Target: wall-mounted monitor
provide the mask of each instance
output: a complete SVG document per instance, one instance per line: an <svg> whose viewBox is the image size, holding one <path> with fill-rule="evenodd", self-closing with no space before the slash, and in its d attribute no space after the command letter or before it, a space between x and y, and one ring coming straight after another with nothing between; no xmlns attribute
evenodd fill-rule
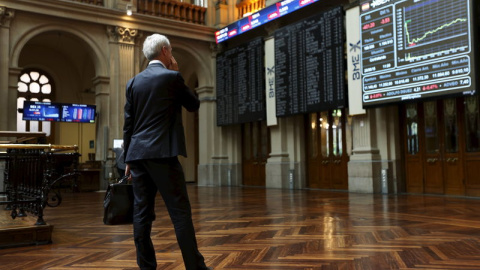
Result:
<svg viewBox="0 0 480 270"><path fill-rule="evenodd" d="M217 69L217 88L216 92L217 104L217 125L221 126L266 120L265 99L265 85L264 62L264 43L262 38L258 37L239 46L230 49L217 55L216 67Z"/></svg>
<svg viewBox="0 0 480 270"><path fill-rule="evenodd" d="M361 16L360 14L362 45L362 79L363 103L364 107L433 97L476 94L475 75L475 49L474 30L474 16L473 0L369 0L360 2Z"/></svg>
<svg viewBox="0 0 480 270"><path fill-rule="evenodd" d="M262 9L250 15L243 18L238 21L227 26L220 30L215 33L216 42L220 43L250 30L293 12L313 3L314 3L320 0L283 0Z"/></svg>
<svg viewBox="0 0 480 270"><path fill-rule="evenodd" d="M276 116L281 117L340 108L345 107L346 99L345 91L344 50L344 15L343 8L339 6L327 11L320 12L315 15L276 30L274 34L275 40L275 78Z"/></svg>
<svg viewBox="0 0 480 270"><path fill-rule="evenodd" d="M33 101L24 101L23 115L22 120L41 121L58 121L63 122L86 123L95 123L96 106L94 105L79 104L61 103L45 102Z"/></svg>

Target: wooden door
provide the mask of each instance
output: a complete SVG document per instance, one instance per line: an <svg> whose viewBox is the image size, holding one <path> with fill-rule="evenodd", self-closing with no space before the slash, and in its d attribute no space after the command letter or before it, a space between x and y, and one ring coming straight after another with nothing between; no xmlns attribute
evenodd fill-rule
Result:
<svg viewBox="0 0 480 270"><path fill-rule="evenodd" d="M443 175L442 169L443 167L443 161L441 145L442 140L441 135L442 135L440 126L441 124L441 118L439 112L439 107L436 101L424 102L424 127L423 131L425 146L424 178L425 180L425 193L434 194L444 194Z"/></svg>
<svg viewBox="0 0 480 270"><path fill-rule="evenodd" d="M242 139L243 151L242 155L243 177L243 185L250 186L265 186L266 175L265 171L265 167L270 149L269 131L265 121L260 122L246 123L242 125Z"/></svg>
<svg viewBox="0 0 480 270"><path fill-rule="evenodd" d="M472 96L468 97L465 97L463 102L464 106L463 111L464 119L464 123L465 139L465 153L463 161L464 164L466 195L471 196L480 196L480 113L479 106L480 108L479 96Z"/></svg>
<svg viewBox="0 0 480 270"><path fill-rule="evenodd" d="M306 122L307 152L307 170L308 186L311 188L328 189L348 189L348 155L346 152L346 138L345 117L344 110L333 110L326 112L312 113L308 115L308 119Z"/></svg>
<svg viewBox="0 0 480 270"><path fill-rule="evenodd" d="M452 98L436 101L430 101L414 104L406 104L402 112L404 128L405 146L405 159L407 192L416 193L480 196L480 181L478 175L480 175L480 124L478 95L469 97Z"/></svg>
<svg viewBox="0 0 480 270"><path fill-rule="evenodd" d="M413 193L424 193L423 170L423 154L424 144L422 140L423 136L420 136L419 131L423 130L423 124L420 120L419 116L422 112L422 106L418 106L417 104L407 104L402 114L405 120L404 121L405 147L406 187L407 191Z"/></svg>
<svg viewBox="0 0 480 270"><path fill-rule="evenodd" d="M450 98L442 101L443 107L442 119L443 121L442 125L443 130L442 135L443 143L442 147L443 153L443 169L445 194L454 195L465 195L465 190L463 160L465 145L465 140L460 140L460 138L465 138L463 129L461 128L464 124L461 117L459 117L463 107L463 98L456 99Z"/></svg>
<svg viewBox="0 0 480 270"><path fill-rule="evenodd" d="M331 160L332 164L331 167L332 175L332 188L335 189L345 190L348 189L348 164L349 158L346 152L345 119L346 118L342 110L333 110L331 113L331 117L332 145Z"/></svg>
<svg viewBox="0 0 480 270"><path fill-rule="evenodd" d="M306 121L307 125L307 168L307 174L309 179L308 183L310 188L331 189L331 178L330 153L328 112L322 112L320 113L311 113L309 116L309 121Z"/></svg>

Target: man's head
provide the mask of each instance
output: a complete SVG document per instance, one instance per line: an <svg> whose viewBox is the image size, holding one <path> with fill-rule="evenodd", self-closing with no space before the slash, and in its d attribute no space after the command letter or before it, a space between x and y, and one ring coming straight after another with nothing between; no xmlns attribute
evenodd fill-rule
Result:
<svg viewBox="0 0 480 270"><path fill-rule="evenodd" d="M169 41L167 37L163 35L157 34L152 34L145 39L143 46L143 52L145 56L149 61L154 60L160 60L164 65L168 67L170 65L172 56L172 49Z"/></svg>

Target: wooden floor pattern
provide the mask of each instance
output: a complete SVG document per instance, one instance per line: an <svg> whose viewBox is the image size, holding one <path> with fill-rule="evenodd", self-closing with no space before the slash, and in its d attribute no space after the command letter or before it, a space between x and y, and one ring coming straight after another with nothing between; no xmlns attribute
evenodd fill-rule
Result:
<svg viewBox="0 0 480 270"><path fill-rule="evenodd" d="M311 190L290 190L233 187L199 187L191 185L189 189L199 246L206 259L207 264L215 269L279 269L347 269L373 270L400 269L480 269L480 200L439 196L401 195L379 195ZM104 192L90 193L66 193L59 208L46 208L45 220L53 226L53 244L4 249L0 249L0 269L50 269L55 270L80 269L136 269L135 255L131 225L107 226L102 223L102 204ZM158 269L175 270L184 269L172 227L162 202L157 199L157 219L154 224L153 238L159 265Z"/></svg>

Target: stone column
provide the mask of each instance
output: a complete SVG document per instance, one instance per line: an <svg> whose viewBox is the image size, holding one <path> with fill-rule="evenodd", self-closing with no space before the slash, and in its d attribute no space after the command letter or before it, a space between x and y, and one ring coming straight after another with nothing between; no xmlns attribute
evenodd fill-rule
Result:
<svg viewBox="0 0 480 270"><path fill-rule="evenodd" d="M221 28L225 27L228 23L229 22L228 17L228 5L226 1L227 0L220 0L216 2L215 7L215 28Z"/></svg>
<svg viewBox="0 0 480 270"><path fill-rule="evenodd" d="M108 128L111 122L110 115L110 92L109 94L110 86L110 77L96 76L92 81L93 90L95 91L95 101L97 113L97 117L96 119L97 123L96 136L96 156L95 160L106 160L107 156L106 148L108 147Z"/></svg>
<svg viewBox="0 0 480 270"><path fill-rule="evenodd" d="M278 124L270 127L270 139L271 149L270 156L267 160L266 169L266 187L274 188L278 188L289 187L289 181L290 163L291 159L286 146L287 142L287 118L277 118Z"/></svg>
<svg viewBox="0 0 480 270"><path fill-rule="evenodd" d="M381 191L381 158L377 143L376 128L376 119L377 109L369 109L365 115L353 116L352 122L353 136L353 148L348 165L349 185L349 191L369 193L377 193Z"/></svg>
<svg viewBox="0 0 480 270"><path fill-rule="evenodd" d="M216 147L218 147L218 141L215 139L218 134L218 128L215 123L216 101L215 103L214 87L208 86L203 86L196 89L198 95L201 103L199 111L199 142L198 149L199 153L198 176L198 184L205 186L214 184L211 167L213 162L212 159Z"/></svg>
<svg viewBox="0 0 480 270"><path fill-rule="evenodd" d="M199 154L198 177L198 184L205 186L226 186L230 185L235 186L241 184L241 176L242 172L240 158L241 160L241 131L238 125L232 126L218 127L216 124L216 99L215 88L212 86L201 86L196 89L201 103L199 114ZM220 48L216 44L212 44L211 49L211 55L212 67L216 68L216 55ZM213 77L216 76L214 71Z"/></svg>
<svg viewBox="0 0 480 270"><path fill-rule="evenodd" d="M17 130L17 103L18 79L21 73L22 69L20 68L15 68L11 67L8 72L9 77L8 82L8 91L7 95L5 99L8 103L6 106L7 112L6 112L8 124L7 125L6 130L15 131Z"/></svg>
<svg viewBox="0 0 480 270"><path fill-rule="evenodd" d="M108 26L107 31L110 41L110 75L110 98L111 106L109 110L110 115L115 118L110 122L109 129L109 145L112 143L114 138L123 138L123 127L124 117L123 110L125 102L125 98L126 84L128 80L135 76L136 69L135 64L135 41L140 36L138 30L121 27Z"/></svg>
<svg viewBox="0 0 480 270"><path fill-rule="evenodd" d="M304 148L303 137L304 139L303 128L303 123L302 116L294 116L285 118L278 118L278 125L270 127L271 153L266 165L266 188L300 189L305 187L305 183Z"/></svg>
<svg viewBox="0 0 480 270"><path fill-rule="evenodd" d="M8 124L13 121L16 128L16 122L11 117L12 106L16 107L16 100L13 106L10 99L11 98L5 98L9 96L10 88L10 79L9 64L10 58L9 54L10 44L10 23L14 17L14 10L9 9L4 6L0 6L0 93L3 98L0 99L0 130L11 130L12 125ZM15 81L18 82L18 76Z"/></svg>
<svg viewBox="0 0 480 270"><path fill-rule="evenodd" d="M10 82L9 62L10 58L9 56L10 40L10 23L14 16L14 11L3 6L0 6L0 94L3 98L0 99L0 130L9 130L12 122L16 125L16 118L10 118L10 111L16 112L11 106L16 106L16 100L14 104L15 105L9 104ZM4 173L5 163L4 161L0 161L0 192L4 192Z"/></svg>

